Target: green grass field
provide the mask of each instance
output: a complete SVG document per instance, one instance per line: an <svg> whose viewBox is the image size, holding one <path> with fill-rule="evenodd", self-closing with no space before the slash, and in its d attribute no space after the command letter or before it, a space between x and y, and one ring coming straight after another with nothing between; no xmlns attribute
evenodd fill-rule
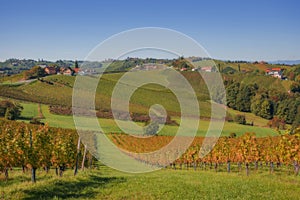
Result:
<svg viewBox="0 0 300 200"><path fill-rule="evenodd" d="M16 85L0 85L0 91L3 96L21 100L46 104L67 106L71 106L72 102L72 95L74 82L76 77L57 75L42 78L46 81L33 81L32 83ZM160 104L173 116L178 116L180 111L180 105L177 98L172 91L165 87L160 86L156 84L146 84L136 90L130 98L130 112L146 114L151 106L155 104ZM119 81L124 74L125 73L114 73L110 74L104 74L99 82L95 92L95 101L96 109L110 109L111 99L112 93L117 83L121 85L125 84L129 87L133 87L134 80L132 80L132 84ZM182 72L181 74L187 79L193 88L199 102L201 116L206 117L211 117L210 110L209 94L205 84L199 73L195 72ZM290 81L283 81L263 75L241 74L235 75L223 75L231 79L235 79L243 83L256 83L261 87L268 89L276 88L278 90L286 92L290 85ZM174 88L181 88L180 81L178 81L176 76L168 76L166 81L173 84ZM148 78L153 80L158 77L162 77L158 79L166 79L164 72L156 72L156 76L150 74ZM98 80L96 77L85 77L87 88L91 88L91 83Z"/></svg>
<svg viewBox="0 0 300 200"><path fill-rule="evenodd" d="M299 176L297 177L280 173L270 174L267 172L251 172L248 177L243 173L230 173L198 170L176 170L164 169L154 172L143 174L129 174L117 171L101 165L99 169L80 171L78 175L74 177L73 171L67 170L62 177L57 177L54 173L53 168L47 175L44 171L38 170L37 177L37 183L33 184L30 181L30 173L24 174L20 171L10 171L11 179L7 182L0 180L0 198L4 199L102 199L201 199L281 199L292 200L299 199L300 187L300 183Z"/></svg>
<svg viewBox="0 0 300 200"><path fill-rule="evenodd" d="M234 123L229 122L225 122L222 132L222 136L227 136L231 133L235 133L239 136L247 132L254 132L259 137L278 135L278 134L275 130L266 127L252 126L242 125ZM49 124L49 126L73 129L75 128L74 121L72 116L57 115L50 113L48 105L41 105L42 111L45 118L42 121ZM113 119L98 119L99 123L101 127L105 133L118 132L122 132ZM161 135L174 135L177 133L178 127L176 126L165 125L158 134ZM206 120L200 120L199 129L198 127L197 136L205 136L206 133L209 126L210 122ZM84 129L97 129L90 119L82 117L81 119L84 123ZM27 109L32 107L37 109L37 104L28 104L26 108ZM143 126L143 123L137 123L138 125ZM178 117L173 119L179 121ZM30 111L26 111L25 114L29 112ZM190 133L185 133L188 135Z"/></svg>
<svg viewBox="0 0 300 200"><path fill-rule="evenodd" d="M38 116L38 104L30 103L26 103L22 102L21 104L23 108L22 113L22 120L29 120L33 118Z"/></svg>
<svg viewBox="0 0 300 200"><path fill-rule="evenodd" d="M58 104L67 106L71 106L73 85L76 77L57 75L46 77L43 79L49 81L54 84L38 81L27 84L11 87L7 87L5 91L15 91L11 94L17 95L22 93L23 97L30 97L29 100L37 102ZM160 104L166 109L171 116L179 122L177 117L180 112L180 107L176 97L171 91L164 87L154 84L147 84L135 91L130 100L130 112L147 114L151 105ZM233 116L237 114L244 114L248 123L253 121L255 126L246 126L233 123L225 123L222 133L222 135L228 135L233 132L240 136L246 132L254 132L259 136L277 135L277 131L265 127L268 121L249 113L242 113L228 108L228 113ZM110 103L111 95L115 86L124 73L103 74L96 91L96 96L95 100L97 109L110 109ZM211 104L208 100L208 92L203 80L199 77L199 73L195 72L185 72L181 74L189 80L198 98L201 116L206 118L211 116ZM71 116L52 115L49 111L48 106L42 104L42 111L45 118L42 122L47 122L50 126L74 129L74 122ZM284 88L279 80L270 77L260 76L249 76L244 77L240 76L246 82L260 81L262 86L267 86L272 85ZM98 119L105 132L122 132L113 120L109 119ZM32 104L24 104L24 109L22 113L23 120L37 116L37 104ZM209 126L208 120L201 120L197 134L199 136L204 136ZM165 126L160 132L161 135L174 135L177 131L178 127L174 126ZM176 82L174 77L168 77L170 82ZM96 79L92 77L87 77L88 80L95 81ZM164 75L159 72L157 72L160 77ZM83 118L82 120L86 120L87 124L89 120ZM239 79L239 76L234 77ZM121 81L121 84L126 84ZM90 127L87 125L86 128Z"/></svg>

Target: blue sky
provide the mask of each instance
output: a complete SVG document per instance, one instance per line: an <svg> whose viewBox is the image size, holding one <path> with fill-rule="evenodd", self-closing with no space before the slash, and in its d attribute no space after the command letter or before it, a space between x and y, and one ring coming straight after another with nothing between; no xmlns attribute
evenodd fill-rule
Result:
<svg viewBox="0 0 300 200"><path fill-rule="evenodd" d="M300 59L300 1L294 0L259 0L243 1L239 0L183 1L154 0L148 1L127 0L96 1L89 0L83 1L53 0L49 1L37 0L18 1L14 0L0 0L0 61L9 58L29 58L36 59L41 58L49 60L66 59L84 59L89 52L98 44L110 36L129 29L141 27L160 27L173 29L192 37L206 49L212 57L220 59L243 60L268 60L289 59L293 60Z"/></svg>

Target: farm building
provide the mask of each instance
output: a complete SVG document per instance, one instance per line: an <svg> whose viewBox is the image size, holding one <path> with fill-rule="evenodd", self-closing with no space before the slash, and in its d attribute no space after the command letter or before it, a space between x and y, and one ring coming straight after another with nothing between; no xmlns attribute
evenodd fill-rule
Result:
<svg viewBox="0 0 300 200"><path fill-rule="evenodd" d="M272 69L268 68L270 69L266 69L266 75L272 76L278 78L282 79L283 77L283 70L280 68L270 68Z"/></svg>
<svg viewBox="0 0 300 200"><path fill-rule="evenodd" d="M51 66L48 66L44 68L45 73L49 75L52 75L57 74L57 69L56 68Z"/></svg>

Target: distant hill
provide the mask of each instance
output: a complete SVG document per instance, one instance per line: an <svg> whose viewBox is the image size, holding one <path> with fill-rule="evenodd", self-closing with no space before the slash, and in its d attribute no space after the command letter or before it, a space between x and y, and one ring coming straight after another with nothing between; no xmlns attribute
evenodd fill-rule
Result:
<svg viewBox="0 0 300 200"><path fill-rule="evenodd" d="M8 59L5 61L4 62L0 62L0 71L5 74L10 75L22 73L22 72L30 69L35 66L40 65L46 66L47 65L52 65L62 67L68 67L74 65L74 61L70 61L64 60L65 61L59 60L55 62L42 60L35 61L37 60L27 59L17 59L11 58L13 59Z"/></svg>
<svg viewBox="0 0 300 200"><path fill-rule="evenodd" d="M269 61L268 63L273 64L277 64L292 65L296 65L300 64L300 60L278 60L276 61Z"/></svg>
<svg viewBox="0 0 300 200"><path fill-rule="evenodd" d="M281 60L269 62L258 62L236 61L224 61L207 58L190 57L186 58L181 57L176 59L166 59L144 58L146 59L138 58L131 58L129 57L123 60L117 60L93 61L78 61L79 67L85 71L93 71L94 73L98 73L125 72L133 69L136 70L144 70L150 68L155 65L161 65L174 68L179 71L190 71L201 70L201 68L212 68L212 71L214 71L218 68L219 71L226 74L241 73L257 72L264 73L265 69L276 67L289 68L289 65L300 64L300 60ZM34 66L38 65L43 66L70 67L75 67L75 61L71 60L66 60L48 61L44 60L20 59L9 59L3 62L0 62L0 72L1 76L20 74L25 71L30 69Z"/></svg>

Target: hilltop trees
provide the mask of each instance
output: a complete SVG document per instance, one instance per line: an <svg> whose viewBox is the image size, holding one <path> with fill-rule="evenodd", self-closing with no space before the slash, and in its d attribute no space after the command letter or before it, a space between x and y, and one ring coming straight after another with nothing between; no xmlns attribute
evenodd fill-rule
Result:
<svg viewBox="0 0 300 200"><path fill-rule="evenodd" d="M295 121L297 113L298 108L300 104L300 97L293 97L286 99L281 102L278 106L276 113L276 115L285 120L285 122L291 124Z"/></svg>
<svg viewBox="0 0 300 200"><path fill-rule="evenodd" d="M226 88L227 96L227 105L232 108L241 111L246 112L250 112L251 104L251 100L254 95L255 97L255 94L258 89L258 88L257 84L241 85L241 84L237 82L233 82Z"/></svg>
<svg viewBox="0 0 300 200"><path fill-rule="evenodd" d="M250 112L251 104L251 100L254 95L255 97L255 94L258 88L257 84L251 84L247 85L241 85L239 89L239 91L236 97L236 106L237 110L244 112Z"/></svg>
<svg viewBox="0 0 300 200"><path fill-rule="evenodd" d="M174 68L183 69L190 69L194 67L185 59L183 58L185 57L181 57L177 59L172 63L172 64Z"/></svg>
<svg viewBox="0 0 300 200"><path fill-rule="evenodd" d="M236 99L238 92L239 94L240 83L236 82L231 83L229 86L228 85L226 89L227 97L226 95L227 100L227 104L230 108L237 109L236 103Z"/></svg>
<svg viewBox="0 0 300 200"><path fill-rule="evenodd" d="M273 118L274 110L273 102L268 98L268 94L264 93L262 94L258 94L254 97L252 98L251 103L251 112L258 116L262 117L266 119L271 119Z"/></svg>
<svg viewBox="0 0 300 200"><path fill-rule="evenodd" d="M24 79L31 79L43 77L45 76L45 73L44 69L39 66L34 66L34 67L27 71L26 71L23 73Z"/></svg>
<svg viewBox="0 0 300 200"><path fill-rule="evenodd" d="M260 117L267 119L273 119L274 115L279 120L284 123L291 124L295 127L300 124L300 116L297 117L298 113L297 110L300 105L300 97L298 92L298 86L295 82L291 87L295 93L287 94L274 89L268 90L263 88L259 88L257 84L242 84L238 82L231 81L227 83L226 87L227 101L227 106L236 110L244 112L251 112Z"/></svg>

